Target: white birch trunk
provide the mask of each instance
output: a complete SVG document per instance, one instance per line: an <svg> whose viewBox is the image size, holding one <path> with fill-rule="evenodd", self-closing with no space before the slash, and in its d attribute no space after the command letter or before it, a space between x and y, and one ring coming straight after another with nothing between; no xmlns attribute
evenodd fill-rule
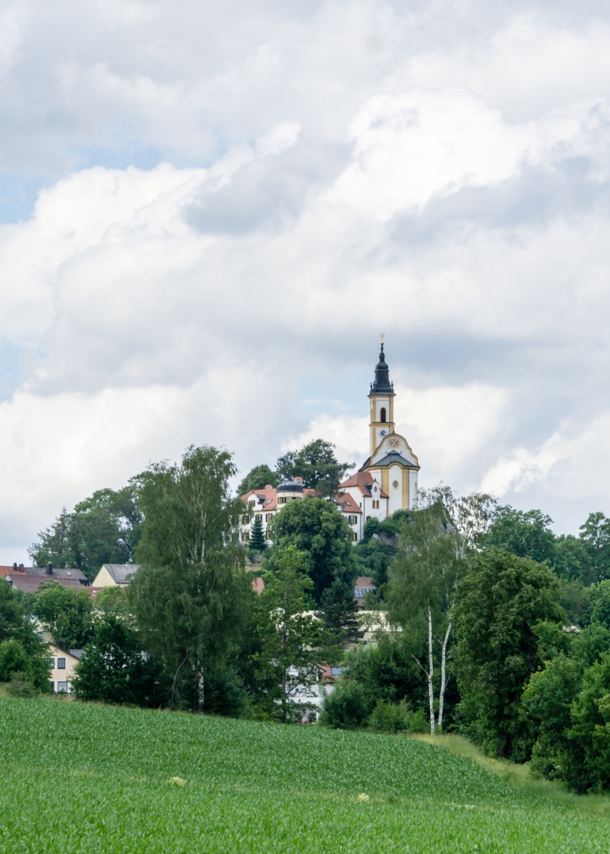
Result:
<svg viewBox="0 0 610 854"><path fill-rule="evenodd" d="M429 665L427 674L428 680L429 705L430 715L430 731L433 735L435 731L434 693L433 682L433 643L432 620L432 614L430 605L428 603L428 653Z"/></svg>
<svg viewBox="0 0 610 854"><path fill-rule="evenodd" d="M446 654L449 637L452 626L451 620L448 625L442 645L441 664L441 682L439 694L439 703L438 724L439 730L442 730L444 705L444 697L446 686Z"/></svg>

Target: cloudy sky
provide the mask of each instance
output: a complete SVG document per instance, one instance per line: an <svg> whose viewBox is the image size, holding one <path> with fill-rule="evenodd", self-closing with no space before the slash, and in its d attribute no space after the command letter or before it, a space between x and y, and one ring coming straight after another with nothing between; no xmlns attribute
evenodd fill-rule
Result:
<svg viewBox="0 0 610 854"><path fill-rule="evenodd" d="M610 6L597 0L521 2L517 0L412 0L405 2L134 0L5 0L0 6L0 471L0 562L27 561L26 548L59 512L102 486L119 487L154 459L177 459L188 444L222 444L233 451L242 472L318 435L334 441L343 457L361 463L367 452L367 394L382 332L397 393L397 425L419 456L423 485L445 482L461 492L483 489L520 508L540 507L554 518L556 531L575 532L591 510L610 510Z"/></svg>

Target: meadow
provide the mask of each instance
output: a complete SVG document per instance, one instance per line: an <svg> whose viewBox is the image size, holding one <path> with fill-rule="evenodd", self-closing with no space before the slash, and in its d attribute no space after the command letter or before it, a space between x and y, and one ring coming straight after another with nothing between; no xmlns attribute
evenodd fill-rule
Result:
<svg viewBox="0 0 610 854"><path fill-rule="evenodd" d="M81 704L64 700L0 699L0 851L14 854L56 854L60 852L172 854L176 852L424 852L522 852L562 854L610 851L610 814L606 800L551 795L551 789L512 784L470 758L453 754L442 746L411 738L329 730L314 726L293 727L174 713Z"/></svg>

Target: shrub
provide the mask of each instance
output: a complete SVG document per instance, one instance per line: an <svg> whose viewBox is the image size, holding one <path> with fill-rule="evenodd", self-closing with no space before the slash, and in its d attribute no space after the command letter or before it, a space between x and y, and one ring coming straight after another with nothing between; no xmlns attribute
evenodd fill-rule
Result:
<svg viewBox="0 0 610 854"><path fill-rule="evenodd" d="M7 688L9 695L13 697L28 698L36 696L37 692L32 683L27 673L23 672L13 672Z"/></svg>
<svg viewBox="0 0 610 854"><path fill-rule="evenodd" d="M393 733L410 729L411 720L414 714L405 700L403 700L399 703L392 703L379 700L376 705L368 720L368 726L376 731Z"/></svg>
<svg viewBox="0 0 610 854"><path fill-rule="evenodd" d="M321 724L335 728L344 729L351 729L364 725L371 712L371 705L364 688L360 683L352 681L346 681L338 684L334 691L326 697L320 719Z"/></svg>

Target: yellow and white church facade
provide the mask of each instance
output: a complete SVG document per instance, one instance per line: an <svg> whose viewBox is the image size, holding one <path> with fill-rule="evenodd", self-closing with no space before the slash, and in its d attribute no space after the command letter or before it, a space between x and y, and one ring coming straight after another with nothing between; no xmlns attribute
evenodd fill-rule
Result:
<svg viewBox="0 0 610 854"><path fill-rule="evenodd" d="M382 343L374 380L371 384L369 393L370 409L369 439L370 443L370 455L358 471L341 484L335 499L341 511L347 515L355 543L361 539L365 523L372 517L383 521L398 510L415 507L418 483L419 462L405 438L395 431L394 410L395 392L391 381Z"/></svg>
<svg viewBox="0 0 610 854"><path fill-rule="evenodd" d="M371 384L369 393L370 407L370 455L359 470L340 484L334 499L350 525L354 544L362 539L365 523L373 517L382 522L398 510L414 508L416 500L419 468L418 460L405 438L395 431L394 412L395 392L389 378L389 368L385 360L384 347L382 343L374 380ZM260 490L254 490L240 497L248 509L242 518L241 535L243 542L248 542L252 525L257 514L261 514L264 533L272 518L289 501L302 499L315 491L304 487L301 478L297 478L276 488L269 485Z"/></svg>

